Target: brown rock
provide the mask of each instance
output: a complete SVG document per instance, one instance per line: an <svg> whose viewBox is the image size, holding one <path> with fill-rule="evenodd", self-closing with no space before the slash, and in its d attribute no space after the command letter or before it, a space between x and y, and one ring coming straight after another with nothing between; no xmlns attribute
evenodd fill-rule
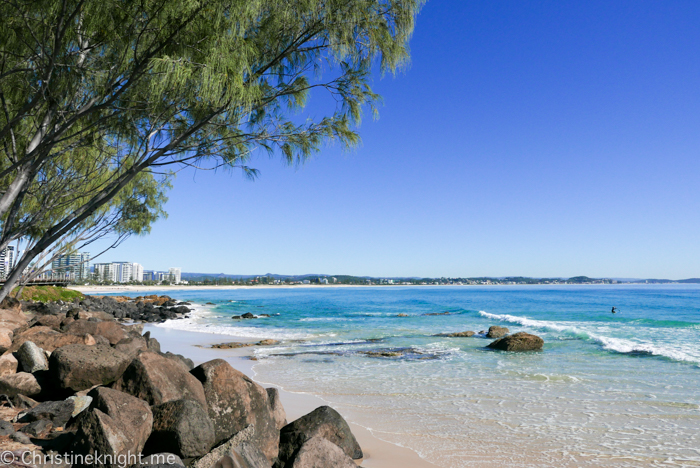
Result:
<svg viewBox="0 0 700 468"><path fill-rule="evenodd" d="M279 390L276 388L267 388L266 391L268 395L268 400L275 422L277 429L281 429L282 427L287 426L286 413L281 402L280 397Z"/></svg>
<svg viewBox="0 0 700 468"><path fill-rule="evenodd" d="M471 331L463 331L465 332L448 333L436 335L436 336L447 337L471 337L475 335L475 332Z"/></svg>
<svg viewBox="0 0 700 468"><path fill-rule="evenodd" d="M507 351L537 351L542 349L544 343L543 339L537 336L523 332L519 332L511 335L503 337L493 342L488 345L489 348Z"/></svg>
<svg viewBox="0 0 700 468"><path fill-rule="evenodd" d="M114 383L113 388L128 393L144 400L153 406L170 401L185 399L191 399L199 402L203 408L207 408L207 400L201 383L187 371L186 367L180 362L170 359L152 351L145 351L138 355L129 365L121 377Z"/></svg>
<svg viewBox="0 0 700 468"><path fill-rule="evenodd" d="M363 453L347 423L338 412L327 406L321 406L310 413L290 423L282 429L280 433L279 459L274 468L283 468L292 466L295 454L309 439L318 436L326 439L341 448L346 455L353 459L363 458Z"/></svg>
<svg viewBox="0 0 700 468"><path fill-rule="evenodd" d="M11 350L16 351L27 341L31 341L41 348L52 353L55 349L71 344L90 344L91 339L84 335L80 336L58 332L48 327L41 326L37 326L29 329L14 338ZM94 344L94 339L91 343Z"/></svg>
<svg viewBox="0 0 700 468"><path fill-rule="evenodd" d="M141 452L151 432L153 421L153 415L147 403L132 396L115 390L99 386L88 394L93 398L90 408L79 416L76 422L77 430L75 440L71 449L72 453L110 455L114 457L131 455L136 456ZM105 466L117 466L114 464Z"/></svg>
<svg viewBox="0 0 700 468"><path fill-rule="evenodd" d="M44 315L36 318L35 326L43 326L51 328L55 330L59 330L61 325L62 320L66 317L63 315Z"/></svg>
<svg viewBox="0 0 700 468"><path fill-rule="evenodd" d="M111 321L94 322L82 319L80 319L73 322L66 327L64 331L74 335L82 335L89 334L95 336L102 336L108 339L110 344L114 345L118 343L122 340L129 337L128 335L117 322Z"/></svg>
<svg viewBox="0 0 700 468"><path fill-rule="evenodd" d="M18 362L12 353L7 352L0 357L0 376L12 374L16 373L18 368Z"/></svg>
<svg viewBox="0 0 700 468"><path fill-rule="evenodd" d="M14 335L13 331L7 328L0 328L0 353L3 353L10 349L12 345L12 340Z"/></svg>
<svg viewBox="0 0 700 468"><path fill-rule="evenodd" d="M0 376L0 394L4 394L12 397L21 394L27 396L34 396L40 394L42 389L36 377L32 374L23 372L13 374Z"/></svg>
<svg viewBox="0 0 700 468"><path fill-rule="evenodd" d="M202 383L209 408L209 415L214 424L216 436L215 444L228 439L234 434L242 430L251 423L254 427L254 433L253 440L272 464L278 452L279 431L269 403L269 398L265 389L240 372L234 369L225 361L221 359L216 359L200 365L190 372Z"/></svg>
<svg viewBox="0 0 700 468"><path fill-rule="evenodd" d="M488 332L486 335L489 338L499 338L504 336L508 334L509 333L509 329L505 327L495 326L490 326Z"/></svg>
<svg viewBox="0 0 700 468"><path fill-rule="evenodd" d="M136 357L140 351L144 351L147 350L147 345L146 340L140 336L131 336L128 338L122 340L114 346L115 349L120 351L131 356L133 360Z"/></svg>
<svg viewBox="0 0 700 468"><path fill-rule="evenodd" d="M294 458L291 468L319 468L323 467L344 468L357 468L355 462L340 448L323 437L315 436L304 443ZM288 462L287 466L291 466Z"/></svg>
<svg viewBox="0 0 700 468"><path fill-rule="evenodd" d="M27 325L28 321L27 317L24 313L19 310L15 309L12 310L8 309L0 309L0 329L8 329L14 332L16 330Z"/></svg>
<svg viewBox="0 0 700 468"><path fill-rule="evenodd" d="M56 349L51 355L49 361L49 368L53 379L60 388L69 389L76 391L84 390L96 385L107 385L120 378L130 362L130 356L105 345L99 345L89 346L81 344L72 344Z"/></svg>
<svg viewBox="0 0 700 468"><path fill-rule="evenodd" d="M197 402L193 400L174 400L153 407L154 423L151 435L147 442L146 451L150 453L157 453L164 452L173 453L183 458L199 457L207 454L214 444L214 426L205 409Z"/></svg>

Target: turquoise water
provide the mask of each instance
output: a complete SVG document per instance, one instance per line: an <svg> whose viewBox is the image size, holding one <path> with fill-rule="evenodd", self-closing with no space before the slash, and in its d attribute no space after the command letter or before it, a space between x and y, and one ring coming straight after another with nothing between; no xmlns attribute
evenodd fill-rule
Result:
<svg viewBox="0 0 700 468"><path fill-rule="evenodd" d="M448 468L513 464L520 466L700 466L700 287L690 285L612 286L400 287L265 289L170 292L175 297L203 303L209 300L217 305L198 308L190 319L167 322L164 327L281 340L278 346L257 349L256 379L293 391L315 393L342 411L349 419L371 429L378 438L412 448L437 465ZM533 332L546 340L543 352L518 354L490 351L484 347L491 341L483 337L449 338L431 336L440 333L487 330L490 325L506 326L512 331ZM235 321L230 317L248 312L272 316L255 320ZM402 356L382 357L369 356L362 351L401 352ZM613 305L621 312L610 314Z"/></svg>

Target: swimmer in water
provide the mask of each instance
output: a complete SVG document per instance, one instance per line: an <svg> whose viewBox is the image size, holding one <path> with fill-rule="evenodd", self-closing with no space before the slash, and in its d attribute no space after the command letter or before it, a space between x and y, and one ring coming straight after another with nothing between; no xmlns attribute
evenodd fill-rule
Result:
<svg viewBox="0 0 700 468"><path fill-rule="evenodd" d="M613 306L611 311L613 314L617 313L616 307Z"/></svg>

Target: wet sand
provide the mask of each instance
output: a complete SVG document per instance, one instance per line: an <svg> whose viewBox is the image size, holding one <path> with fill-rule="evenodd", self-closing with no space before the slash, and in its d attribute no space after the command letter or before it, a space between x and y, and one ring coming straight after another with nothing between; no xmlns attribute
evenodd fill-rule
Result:
<svg viewBox="0 0 700 468"><path fill-rule="evenodd" d="M195 365L217 358L225 359L236 369L255 380L255 373L253 367L256 362L247 358L252 355L252 347L225 350L207 348L212 344L226 342L258 342L258 339L192 332L163 328L152 325L146 325L143 331L150 331L152 336L159 341L163 352L168 351L186 356L194 361ZM352 430L365 454L362 466L366 468L433 468L437 466L423 459L414 451L381 440L373 436L369 430L349 421ZM287 420L292 421L320 406L328 404L320 398L310 394L288 392L280 387L280 396L287 415ZM267 382L257 382L266 387L275 386Z"/></svg>

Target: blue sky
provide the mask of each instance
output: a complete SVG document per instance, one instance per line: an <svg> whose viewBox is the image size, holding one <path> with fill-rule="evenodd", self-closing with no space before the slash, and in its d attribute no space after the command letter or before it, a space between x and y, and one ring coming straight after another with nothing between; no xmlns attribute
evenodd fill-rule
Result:
<svg viewBox="0 0 700 468"><path fill-rule="evenodd" d="M241 274L294 274L315 273L387 276L590 276L679 278L700 277L700 2L586 1L429 1L419 16L412 43L412 67L396 77L376 77L373 88L385 97L378 121L367 115L361 127L362 146L349 152L331 146L297 169L261 154L250 164L262 171L259 180L250 183L237 173L179 173L166 208L170 218L157 223L148 237L133 237L101 259L140 262L147 270L180 266L184 271ZM321 113L323 99L312 96L309 111Z"/></svg>

